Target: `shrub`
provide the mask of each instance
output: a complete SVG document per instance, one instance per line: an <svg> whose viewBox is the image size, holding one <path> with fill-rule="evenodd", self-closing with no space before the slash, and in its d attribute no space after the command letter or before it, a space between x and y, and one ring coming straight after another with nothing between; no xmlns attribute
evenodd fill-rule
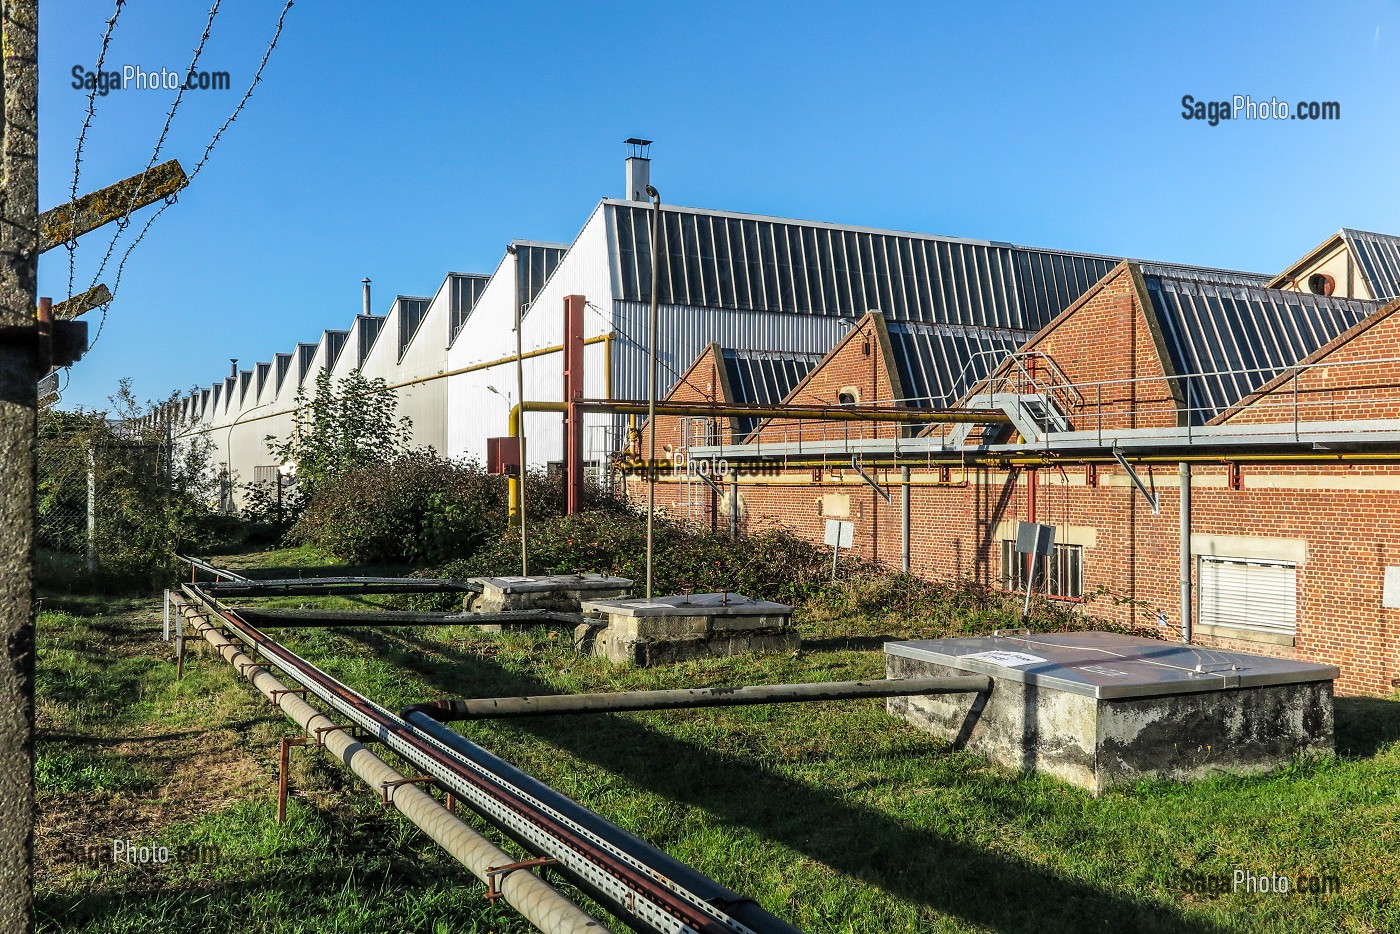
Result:
<svg viewBox="0 0 1400 934"><path fill-rule="evenodd" d="M406 561L412 563L442 562L470 554L505 527L506 491L504 478L487 475L476 462L445 459L425 449L399 455L385 463L360 465L343 470L333 480L322 485L286 536L292 544L306 544L353 563Z"/></svg>

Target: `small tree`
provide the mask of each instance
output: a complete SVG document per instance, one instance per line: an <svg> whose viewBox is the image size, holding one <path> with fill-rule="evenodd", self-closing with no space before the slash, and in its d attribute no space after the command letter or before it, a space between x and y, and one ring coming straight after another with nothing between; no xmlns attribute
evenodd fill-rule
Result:
<svg viewBox="0 0 1400 934"><path fill-rule="evenodd" d="M295 513L331 482L352 469L387 463L409 452L412 420L406 416L396 419L397 397L381 377L369 381L356 369L334 385L330 373L323 369L317 373L314 394L308 400L304 387L298 390L295 400L297 414L291 438L266 437L269 450L280 464L295 463L297 488L285 504L290 512Z"/></svg>

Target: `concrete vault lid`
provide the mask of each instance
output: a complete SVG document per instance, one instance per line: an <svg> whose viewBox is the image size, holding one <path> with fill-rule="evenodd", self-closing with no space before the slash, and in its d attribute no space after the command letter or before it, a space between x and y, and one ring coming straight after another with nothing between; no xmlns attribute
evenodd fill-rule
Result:
<svg viewBox="0 0 1400 934"><path fill-rule="evenodd" d="M706 593L645 598L629 598L589 601L582 603L582 611L630 617L683 616L719 616L790 615L793 607L779 603L753 599L740 594L730 593Z"/></svg>
<svg viewBox="0 0 1400 934"><path fill-rule="evenodd" d="M1341 673L1335 666L1173 643L1109 632L1077 632L1073 633L1000 635L886 643L885 652L891 655L948 666L955 669L1101 699L1128 698L1333 680Z"/></svg>
<svg viewBox="0 0 1400 934"><path fill-rule="evenodd" d="M483 577L471 578L472 582L506 593L525 593L567 590L579 591L596 590L614 590L632 588L634 580L593 573L578 574L517 576Z"/></svg>

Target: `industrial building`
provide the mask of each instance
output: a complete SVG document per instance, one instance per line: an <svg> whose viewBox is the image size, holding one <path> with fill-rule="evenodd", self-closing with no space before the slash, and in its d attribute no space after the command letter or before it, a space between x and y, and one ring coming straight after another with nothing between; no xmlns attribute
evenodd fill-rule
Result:
<svg viewBox="0 0 1400 934"><path fill-rule="evenodd" d="M738 530L782 524L820 541L828 518L855 524L854 553L929 577L962 576L990 587L1019 587L1027 572L1009 543L1020 520L1056 526L1055 554L1036 584L1050 596L1167 637L1340 665L1342 691L1387 692L1399 676L1400 536L1391 531L1400 481L1400 382L1392 320L1400 287L1400 238L1344 229L1281 272L1250 273L663 204L658 266L660 383L669 400L694 406L692 414L658 418L658 455L668 466L657 499L670 513L693 522ZM490 274L448 274L432 297L398 296L384 315L367 306L348 324L187 395L176 408L185 429L207 435L237 486L272 476L265 437L290 434L296 395L324 368L337 377L357 369L394 387L418 441L451 456L485 459L488 438L506 435L515 398L516 314L527 401L562 403L566 296L582 296L582 395L593 400L642 400L646 395L652 260L645 143L633 140L624 198L598 201L570 244L512 240ZM609 482L642 455L622 414L585 412L577 448L566 452L559 411L524 414L529 463L573 462ZM858 422L704 411L719 404L929 410L927 419Z"/></svg>

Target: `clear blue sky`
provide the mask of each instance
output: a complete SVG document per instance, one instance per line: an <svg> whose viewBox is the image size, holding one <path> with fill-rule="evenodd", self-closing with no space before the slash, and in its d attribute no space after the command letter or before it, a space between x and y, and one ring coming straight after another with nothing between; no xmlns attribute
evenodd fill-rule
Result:
<svg viewBox="0 0 1400 934"><path fill-rule="evenodd" d="M1400 79L1400 6L1395 3L946 4L754 3L382 3L298 0L262 84L199 178L159 220L129 262L100 340L72 373L63 405L101 406L122 375L147 399L225 376L230 356L244 367L352 320L364 275L374 279L376 313L396 294L432 294L447 271L491 272L511 238L570 241L599 197L622 195L624 137L653 138L653 182L672 203L1274 272L1343 225L1400 233ZM41 0L41 207L66 202L86 94L71 87L73 65L94 66L111 0ZM226 0L200 66L231 72L233 91L186 92L164 151L190 168L253 74L282 4L277 0ZM144 169L174 92L124 90L100 97L83 161L82 192ZM132 0L119 20L107 64L184 70L208 12L199 2ZM1181 96L1340 101L1341 121L1207 124L1181 118ZM40 260L40 294L66 298L69 262L62 247ZM89 284L109 235L86 236L77 252L77 290Z"/></svg>

